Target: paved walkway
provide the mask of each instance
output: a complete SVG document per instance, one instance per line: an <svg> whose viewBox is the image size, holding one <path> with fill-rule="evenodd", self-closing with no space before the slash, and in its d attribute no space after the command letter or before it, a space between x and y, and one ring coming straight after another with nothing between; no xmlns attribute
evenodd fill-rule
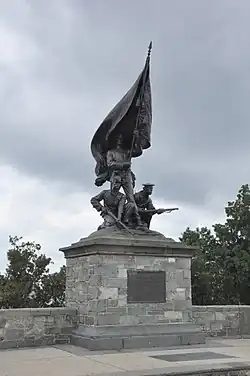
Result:
<svg viewBox="0 0 250 376"><path fill-rule="evenodd" d="M206 345L192 347L169 349L162 349L119 352L92 352L70 345L63 345L55 347L22 349L12 350L4 350L0 351L0 376L81 376L92 375L115 376L162 375L175 372L197 371L210 368L216 369L238 367L250 367L250 340L245 339L233 340L226 340L219 339L215 340L209 340Z"/></svg>

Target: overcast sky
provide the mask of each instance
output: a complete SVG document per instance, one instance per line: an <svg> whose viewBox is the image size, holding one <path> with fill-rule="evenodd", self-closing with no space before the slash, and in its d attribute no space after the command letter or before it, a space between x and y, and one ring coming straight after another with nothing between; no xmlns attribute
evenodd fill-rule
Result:
<svg viewBox="0 0 250 376"><path fill-rule="evenodd" d="M222 219L224 205L236 196L238 188L250 179L250 105L250 0L130 0L126 1L108 0L45 0L41 1L1 0L0 5L0 178L0 270L5 269L5 254L8 247L8 234L17 235L42 243L44 252L54 259L56 268L65 261L57 249L72 243L94 231L100 222L100 216L90 207L89 198L101 189L94 186L94 160L90 152L90 142L94 133L106 115L132 85L143 67L149 41L153 40L151 76L153 104L152 147L133 163L139 190L142 183L149 180L155 183L154 201L157 206L179 206L181 211L153 218L153 228L177 239L187 226L209 225Z"/></svg>

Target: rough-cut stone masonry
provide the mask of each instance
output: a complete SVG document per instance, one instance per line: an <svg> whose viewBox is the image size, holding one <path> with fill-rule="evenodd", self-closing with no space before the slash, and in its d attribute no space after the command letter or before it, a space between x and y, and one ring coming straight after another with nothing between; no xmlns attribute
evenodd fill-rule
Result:
<svg viewBox="0 0 250 376"><path fill-rule="evenodd" d="M242 306L229 305L225 306L192 306L192 313L193 323L199 325L202 331L206 333L207 336L211 336L240 337L250 338L250 306Z"/></svg>
<svg viewBox="0 0 250 376"><path fill-rule="evenodd" d="M66 343L70 342L70 337L72 329L77 325L77 313L76 309L68 308L41 308L37 309L24 308L20 309L0 309L0 349L23 347L52 345L58 343Z"/></svg>
<svg viewBox="0 0 250 376"><path fill-rule="evenodd" d="M0 310L0 349L20 347L41 346L52 345L58 343L69 343L72 329L74 329L79 321L76 308L42 308L36 309L25 308L19 309ZM250 306L194 306L188 312L194 323L200 326L201 330L208 336L243 337L250 337Z"/></svg>
<svg viewBox="0 0 250 376"><path fill-rule="evenodd" d="M79 309L79 315L80 323L86 325L126 325L186 322L190 322L191 306L191 276L190 269L191 257L160 257L119 255L90 255L82 257L75 257L67 260L67 269L66 298L67 306ZM139 303L127 303L127 270L162 271L166 271L166 303L145 304Z"/></svg>

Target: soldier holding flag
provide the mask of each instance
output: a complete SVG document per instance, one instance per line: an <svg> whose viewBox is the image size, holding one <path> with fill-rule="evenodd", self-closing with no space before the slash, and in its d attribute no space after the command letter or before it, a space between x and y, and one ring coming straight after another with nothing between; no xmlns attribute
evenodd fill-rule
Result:
<svg viewBox="0 0 250 376"><path fill-rule="evenodd" d="M140 156L144 150L150 147L150 140L152 115L150 77L149 76L150 55L152 44L150 44L148 54L144 68L133 86L108 115L99 127L94 136L91 143L91 150L96 162L96 166L95 170L96 176L95 184L99 186L103 185L106 181L112 181L117 174L121 180L121 184L129 204L133 209L137 226L141 224L140 218L135 201L133 192L135 176L131 170L131 159Z"/></svg>

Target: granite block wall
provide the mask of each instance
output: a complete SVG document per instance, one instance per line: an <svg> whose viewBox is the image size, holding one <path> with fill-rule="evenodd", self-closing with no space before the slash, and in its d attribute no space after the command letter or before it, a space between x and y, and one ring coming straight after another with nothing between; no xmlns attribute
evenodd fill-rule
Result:
<svg viewBox="0 0 250 376"><path fill-rule="evenodd" d="M41 346L46 346L61 343L69 343L72 329L77 325L77 313L76 309L68 308L41 308L37 309L27 308L22 308L20 309L0 309L0 349L4 349L20 347Z"/></svg>
<svg viewBox="0 0 250 376"><path fill-rule="evenodd" d="M155 257L144 255L99 255L69 258L66 260L67 270L66 297L66 306L79 309L79 319L81 324L88 325L124 325L147 324L179 322L186 322L191 320L191 273L190 271L191 257ZM162 271L166 271L166 302L154 304L149 303L145 304L142 303L136 304L127 303L127 270Z"/></svg>
<svg viewBox="0 0 250 376"><path fill-rule="evenodd" d="M103 311L103 321L100 320L101 315L95 311L96 316L90 316L83 314L78 315L76 308L47 308L31 309L29 308L0 310L0 349L36 346L47 346L62 343L70 343L72 329L76 327L80 321L85 321L87 317L93 317L92 323L98 319L101 326L104 321L106 325L108 315L118 315L110 308L119 308L119 306L114 307L114 299L107 299L105 311ZM181 311L182 315L176 311L169 311L164 304L160 308L153 304L147 308L146 315L142 306L142 314L138 314L139 320L145 320L145 315L153 320L169 320L169 322L188 319L190 321L200 326L201 330L209 337L223 336L224 337L237 337L250 338L250 306L194 306L187 311ZM135 309L139 311L139 306L135 305L127 315L133 323ZM124 319L125 313L122 317L127 325L128 321ZM172 317L169 312L173 312Z"/></svg>
<svg viewBox="0 0 250 376"><path fill-rule="evenodd" d="M223 306L192 306L192 317L193 323L199 325L202 331L205 332L208 337L222 336L225 337L241 337L250 338L250 306L244 306L227 305Z"/></svg>

